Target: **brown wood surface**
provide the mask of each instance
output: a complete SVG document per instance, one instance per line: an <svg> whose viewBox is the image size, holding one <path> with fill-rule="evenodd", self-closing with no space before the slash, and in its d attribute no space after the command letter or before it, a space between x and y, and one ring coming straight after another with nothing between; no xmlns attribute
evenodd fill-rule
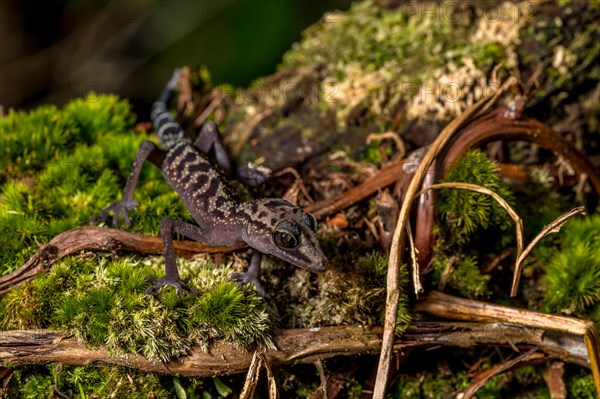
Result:
<svg viewBox="0 0 600 399"><path fill-rule="evenodd" d="M0 366L41 364L54 362L69 365L101 365L106 364L126 366L145 371L167 373L176 373L191 377L201 377L246 372L252 359L253 353L237 349L231 344L217 343L208 353L199 348L193 348L188 355L171 361L167 364L150 361L138 355L121 356L110 354L103 348L94 349L88 348L67 333L47 330L0 331ZM501 345L515 348L519 346L526 348L538 347L547 356L583 366L589 367L584 340L580 337L568 334L549 334L546 330L502 323L431 322L419 321L411 324L405 333L394 342L394 350L412 347L450 346L470 348L479 345ZM381 350L382 331L380 327L368 329L357 326L341 326L306 329L277 330L273 337L277 350L264 350L265 357L272 366L297 363L308 363L337 356L376 354Z"/></svg>

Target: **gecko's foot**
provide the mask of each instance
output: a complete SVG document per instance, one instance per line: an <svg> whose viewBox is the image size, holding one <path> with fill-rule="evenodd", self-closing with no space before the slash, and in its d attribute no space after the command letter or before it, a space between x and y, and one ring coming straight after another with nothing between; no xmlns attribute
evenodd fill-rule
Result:
<svg viewBox="0 0 600 399"><path fill-rule="evenodd" d="M267 293L261 281L257 276L251 275L247 273L233 272L230 278L237 282L238 286L242 287L241 286L246 283L252 283L256 288L258 295L265 299L270 299L270 297Z"/></svg>
<svg viewBox="0 0 600 399"><path fill-rule="evenodd" d="M150 276L146 276L144 280L153 284L153 286L146 288L146 294L151 295L156 292L161 288L168 285L176 288L177 297L181 297L184 291L191 293L193 295L197 295L198 291L195 287L191 287L187 285L187 280L183 280L178 277L165 276L158 278L153 278Z"/></svg>
<svg viewBox="0 0 600 399"><path fill-rule="evenodd" d="M127 213L127 211L134 209L139 205L136 201L131 201L121 200L107 207L102 211L100 215L95 215L90 218L91 223L94 224L104 221L109 218L109 215L112 211L113 215L113 223L116 228L119 228L119 216L122 217L127 227L130 227L131 223L131 220Z"/></svg>

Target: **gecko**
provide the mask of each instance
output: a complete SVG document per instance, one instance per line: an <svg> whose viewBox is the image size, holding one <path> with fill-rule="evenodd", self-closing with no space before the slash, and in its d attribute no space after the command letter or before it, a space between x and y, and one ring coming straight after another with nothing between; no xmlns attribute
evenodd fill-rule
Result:
<svg viewBox="0 0 600 399"><path fill-rule="evenodd" d="M239 283L251 283L255 285L258 294L265 297L266 293L259 276L262 254L272 255L291 264L313 272L320 272L327 269L328 261L321 248L316 234L317 224L315 217L285 200L277 198L256 199L245 202L240 201L228 179L232 168L216 124L211 121L204 123L196 139L192 142L168 110L168 104L177 88L181 71L177 69L153 105L151 111L151 120L158 137L161 148L151 141L145 141L140 145L122 195L122 199L103 209L101 214L92 218L93 223L108 219L112 213L113 224L119 228L119 216L130 227L131 220L127 213L139 205L134 199L134 193L144 162L149 161L161 170L164 177L180 198L196 224L165 217L160 224L160 235L162 240L165 263L165 275L159 278L145 277L146 281L152 284L145 292L151 294L164 286L173 286L180 297L184 291L197 294L197 289L190 286L180 278L173 243L173 234L178 233L190 239L202 242L212 246L237 246L245 243L254 250L247 271L243 273L233 273L231 277ZM210 155L216 160L213 164Z"/></svg>

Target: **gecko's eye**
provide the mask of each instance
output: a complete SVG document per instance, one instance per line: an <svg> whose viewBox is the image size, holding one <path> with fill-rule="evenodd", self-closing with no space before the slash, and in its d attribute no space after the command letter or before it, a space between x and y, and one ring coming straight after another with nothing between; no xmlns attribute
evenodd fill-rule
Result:
<svg viewBox="0 0 600 399"><path fill-rule="evenodd" d="M303 213L302 216L303 223L309 227L313 232L316 232L317 228L317 222L315 217L311 214L307 213Z"/></svg>
<svg viewBox="0 0 600 399"><path fill-rule="evenodd" d="M273 234L273 238L277 246L284 248L290 249L296 247L299 242L300 230L297 224L293 221L286 220L281 222L277 225Z"/></svg>

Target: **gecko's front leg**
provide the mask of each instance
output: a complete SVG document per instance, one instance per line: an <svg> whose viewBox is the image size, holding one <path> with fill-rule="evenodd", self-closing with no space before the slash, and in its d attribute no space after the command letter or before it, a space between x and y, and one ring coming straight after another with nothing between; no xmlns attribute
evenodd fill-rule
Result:
<svg viewBox="0 0 600 399"><path fill-rule="evenodd" d="M106 220L111 212L113 213L113 223L115 227L119 228L119 215L123 218L126 226L129 227L131 223L127 211L134 209L139 205L134 199L134 192L145 160L149 160L160 169L166 153L160 149L152 142L148 141L144 141L140 146L137 153L133 164L132 171L127 181L125 188L123 192L122 199L110 205L103 210L100 215L93 215L90 219L93 224Z"/></svg>
<svg viewBox="0 0 600 399"><path fill-rule="evenodd" d="M259 275L260 273L260 265L263 255L260 251L254 250L247 271L242 273L238 272L232 272L231 279L236 281L240 284L248 283L252 283L256 288L258 295L266 299L269 299L269 295L267 294Z"/></svg>
<svg viewBox="0 0 600 399"><path fill-rule="evenodd" d="M166 274L162 277L156 279L149 276L144 277L146 281L150 282L155 286L149 287L146 291L147 294L151 294L164 286L169 285L175 287L178 296L182 295L183 291L187 291L195 295L199 292L193 287L189 287L186 282L180 278L178 271L177 262L173 245L173 233L179 233L191 239L198 241L204 241L204 235L200 227L189 223L169 218L166 218L161 221L160 230L163 245L163 249L165 261L165 270Z"/></svg>

